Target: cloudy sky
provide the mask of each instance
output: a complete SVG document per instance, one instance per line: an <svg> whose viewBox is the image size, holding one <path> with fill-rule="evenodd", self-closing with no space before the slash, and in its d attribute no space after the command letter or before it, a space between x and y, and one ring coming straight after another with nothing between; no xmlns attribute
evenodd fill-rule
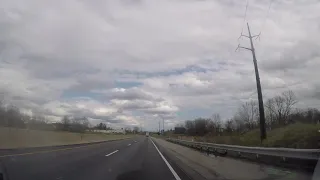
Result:
<svg viewBox="0 0 320 180"><path fill-rule="evenodd" d="M223 119L231 117L241 103L251 99L256 99L256 90L251 51L242 50L235 52L239 42L243 46L249 46L247 38L238 39L241 32L248 34L243 22L246 0L69 0L0 0L0 93L2 99L21 108L25 112L34 112L41 113L54 121L65 115L88 116L93 124L103 121L114 127L141 126L145 129L154 130L158 128L158 121L163 118L167 121L165 127L172 127L177 123L197 117L208 117L214 113L220 113ZM249 0L246 20L249 24L253 34L261 33L261 39L255 41L256 50L264 96L268 98L289 89L294 91L299 100L298 107L320 107L320 84L319 80L320 54L319 48L320 42L320 2L313 0L273 0L269 11L270 0Z"/></svg>

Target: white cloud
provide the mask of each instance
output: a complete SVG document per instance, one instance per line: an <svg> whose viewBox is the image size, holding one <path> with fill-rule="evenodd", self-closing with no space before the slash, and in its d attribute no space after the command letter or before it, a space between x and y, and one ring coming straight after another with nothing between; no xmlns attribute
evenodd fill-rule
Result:
<svg viewBox="0 0 320 180"><path fill-rule="evenodd" d="M144 100L148 100L161 101L163 100L159 97L155 97L157 96L153 94L142 89L135 87L128 89L121 88L117 88L111 89L111 92L107 92L107 96L108 94L114 99L120 99L135 100L139 99ZM99 92L98 90L97 92Z"/></svg>
<svg viewBox="0 0 320 180"><path fill-rule="evenodd" d="M66 114L86 115L98 121L103 119L118 126L143 123L145 127L151 129L158 126L158 119L153 114L163 115L170 119L171 126L180 120L175 114L193 109L203 109L209 114L215 112L221 113L225 117L232 115L238 104L248 99L256 97L256 87L251 54L247 51L234 52L241 29L246 1L233 0L229 1L164 0L146 1L106 1L94 0L90 1L2 0L0 14L0 92L3 99L24 109L42 112L55 119ZM273 1L268 18L265 19L270 0L252 0L249 5L247 16L253 34L261 33L261 41L255 41L256 51L264 97L268 98L290 88L296 93L302 107L319 106L319 69L320 62L318 49L320 44L319 26L318 22L320 3L314 0L304 1ZM248 46L248 40L244 38L239 40L242 46Z"/></svg>
<svg viewBox="0 0 320 180"><path fill-rule="evenodd" d="M178 111L179 108L172 104L173 103L164 99L165 98L158 97L151 93L146 91L139 88L133 87L135 88L126 89L120 88L122 89L112 89L110 94L109 94L112 99L110 101L112 105L123 110L139 110L145 113L158 114L169 114Z"/></svg>

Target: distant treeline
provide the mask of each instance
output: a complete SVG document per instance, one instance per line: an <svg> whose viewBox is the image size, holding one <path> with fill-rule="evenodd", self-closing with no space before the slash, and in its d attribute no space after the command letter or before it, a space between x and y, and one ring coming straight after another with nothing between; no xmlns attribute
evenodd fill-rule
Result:
<svg viewBox="0 0 320 180"><path fill-rule="evenodd" d="M103 123L101 123L95 126L91 126L89 121L87 117L80 117L66 116L62 117L59 122L53 122L49 120L43 115L35 115L35 113L31 116L21 112L18 107L6 105L0 102L0 126L7 127L23 128L39 130L61 131L78 132L83 132L87 130L98 129L102 130L103 129L107 130L108 129L112 129Z"/></svg>
<svg viewBox="0 0 320 180"><path fill-rule="evenodd" d="M27 114L21 112L20 109L15 106L10 105L6 105L0 101L0 127L7 127L22 128L38 130L61 131L78 132L82 133L86 131L101 130L112 130L113 128L107 126L107 124L102 122L94 126L91 125L87 117L63 116L60 121L56 122L52 122L51 120L47 119L45 115L37 115L37 113L32 113L33 115L31 116ZM136 134L142 130L137 127L125 127L124 129L127 134L131 133Z"/></svg>
<svg viewBox="0 0 320 180"><path fill-rule="evenodd" d="M187 130L184 132L188 135L197 136L203 136L208 134L215 135L222 135L241 134L251 130L259 127L259 116L258 103L255 101L249 101L242 104L232 118L227 120L223 122L219 114L215 114L210 118L198 118L194 120L188 120L183 124L177 125L177 127L183 127ZM281 127L298 122L305 123L314 124L319 123L320 119L320 114L319 110L315 108L311 108L305 109L293 108L297 101L295 94L291 91L286 91L272 98L266 100L264 105L265 109L266 123L267 129L270 130L274 128Z"/></svg>

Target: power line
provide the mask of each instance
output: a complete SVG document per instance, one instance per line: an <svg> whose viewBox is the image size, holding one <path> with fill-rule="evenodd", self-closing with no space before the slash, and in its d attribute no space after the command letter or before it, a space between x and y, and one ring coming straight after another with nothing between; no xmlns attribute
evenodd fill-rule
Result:
<svg viewBox="0 0 320 180"><path fill-rule="evenodd" d="M243 32L245 22L247 14L248 4L249 6L249 0L246 1L246 6L244 16L241 30L241 34L239 38L238 37L238 42L239 40L242 36L241 36Z"/></svg>
<svg viewBox="0 0 320 180"><path fill-rule="evenodd" d="M259 36L264 28L266 22L269 16L269 11L270 13L271 6L273 2L273 0L270 0L269 3L269 5L266 16L265 17L264 21L261 27L259 34ZM260 39L260 36L259 37Z"/></svg>
<svg viewBox="0 0 320 180"><path fill-rule="evenodd" d="M254 39L258 39L258 37L260 41L260 36L262 31L263 31L265 25L270 13L271 6L273 2L273 0L270 0L269 2L269 6L264 20L261 26L260 33L259 31L258 35L254 36L257 37ZM241 30L241 33L238 39L238 41L239 43L239 39L242 37L243 33L244 25L246 20L248 7L249 5L249 0L247 0L246 5L246 7L244 16Z"/></svg>

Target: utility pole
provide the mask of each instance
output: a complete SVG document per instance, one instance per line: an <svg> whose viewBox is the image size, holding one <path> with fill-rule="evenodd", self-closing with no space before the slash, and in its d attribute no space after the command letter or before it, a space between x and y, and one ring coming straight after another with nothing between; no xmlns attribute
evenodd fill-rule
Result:
<svg viewBox="0 0 320 180"><path fill-rule="evenodd" d="M164 118L162 116L163 124L163 136L164 134Z"/></svg>
<svg viewBox="0 0 320 180"><path fill-rule="evenodd" d="M265 138L266 140L266 129L265 120L264 107L262 93L260 80L258 68L255 52L254 46L253 43L252 38L257 37L257 39L260 35L261 34L257 35L251 36L250 28L248 22L247 25L249 36L248 36L241 34L239 38L243 36L249 38L250 40L251 48L243 47L239 44L236 50L240 48L244 49L249 50L252 52L254 67L255 71L257 88L258 98L259 107L260 125L260 135L261 143Z"/></svg>
<svg viewBox="0 0 320 180"><path fill-rule="evenodd" d="M142 124L140 122L140 132L142 132Z"/></svg>
<svg viewBox="0 0 320 180"><path fill-rule="evenodd" d="M159 135L160 133L160 120L159 122Z"/></svg>

